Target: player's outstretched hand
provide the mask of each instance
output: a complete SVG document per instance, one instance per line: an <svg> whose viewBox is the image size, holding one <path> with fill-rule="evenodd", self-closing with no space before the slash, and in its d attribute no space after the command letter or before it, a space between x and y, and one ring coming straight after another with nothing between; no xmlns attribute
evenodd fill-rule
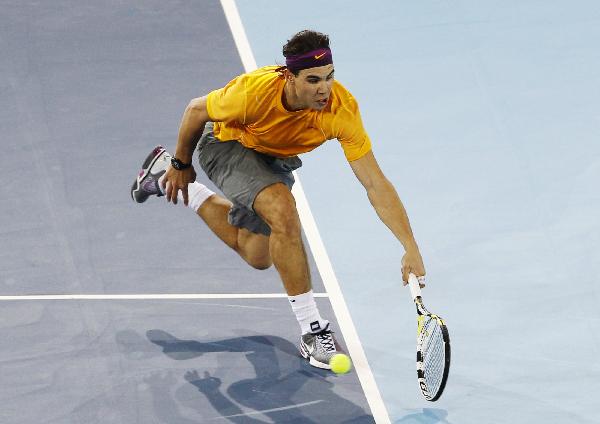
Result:
<svg viewBox="0 0 600 424"><path fill-rule="evenodd" d="M419 277L425 276L426 273L421 255L418 249L414 249L406 252L402 259L402 273L403 285L407 285L408 283L409 274L412 273ZM421 289L425 286L424 282L420 281Z"/></svg>
<svg viewBox="0 0 600 424"><path fill-rule="evenodd" d="M183 170L177 170L172 167L169 167L166 172L165 176L162 181L162 186L165 191L167 201L177 204L177 196L179 191L181 190L185 205L188 206L188 185L196 180L196 174L193 166Z"/></svg>

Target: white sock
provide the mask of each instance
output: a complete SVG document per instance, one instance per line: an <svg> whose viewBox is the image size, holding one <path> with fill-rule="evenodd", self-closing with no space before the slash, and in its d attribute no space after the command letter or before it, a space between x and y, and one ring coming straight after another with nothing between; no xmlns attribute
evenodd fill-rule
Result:
<svg viewBox="0 0 600 424"><path fill-rule="evenodd" d="M309 292L294 296L288 296L289 301L293 311L295 314L301 329L302 334L319 332L319 331L324 329L329 323L328 321L323 319L320 315L315 302L312 289Z"/></svg>
<svg viewBox="0 0 600 424"><path fill-rule="evenodd" d="M188 185L188 207L195 211L197 211L204 202L211 196L215 193L204 185L196 181ZM180 191L178 194L178 201L183 202L183 197Z"/></svg>
<svg viewBox="0 0 600 424"><path fill-rule="evenodd" d="M198 209L204 202L206 200L215 193L204 185L196 181L192 183L188 184L188 205L192 210L197 211ZM166 173L158 181L161 192L165 195L165 191L162 186L162 181ZM181 190L178 194L178 201L183 204L184 199Z"/></svg>

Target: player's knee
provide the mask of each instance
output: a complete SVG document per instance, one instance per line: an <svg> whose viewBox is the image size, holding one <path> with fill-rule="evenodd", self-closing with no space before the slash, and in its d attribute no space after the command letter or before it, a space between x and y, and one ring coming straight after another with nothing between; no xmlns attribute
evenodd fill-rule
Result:
<svg viewBox="0 0 600 424"><path fill-rule="evenodd" d="M271 267L273 263L270 257L266 258L262 257L263 258L248 258L247 261L249 265L258 270L265 270Z"/></svg>
<svg viewBox="0 0 600 424"><path fill-rule="evenodd" d="M299 235L301 227L299 218L295 203L292 197L292 201L281 202L272 206L273 208L269 224L271 228L272 232L281 233L291 236Z"/></svg>
<svg viewBox="0 0 600 424"><path fill-rule="evenodd" d="M272 264L272 260L270 254L268 250L264 251L254 249L247 251L242 254L243 259L252 267L258 270L265 270L269 268Z"/></svg>

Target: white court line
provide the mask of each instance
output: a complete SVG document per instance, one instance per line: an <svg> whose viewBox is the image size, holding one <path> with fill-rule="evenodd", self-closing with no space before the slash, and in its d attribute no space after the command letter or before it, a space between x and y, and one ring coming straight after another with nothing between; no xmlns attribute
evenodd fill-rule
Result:
<svg viewBox="0 0 600 424"><path fill-rule="evenodd" d="M349 353L352 357L355 369L376 423L387 424L391 422L388 413L377 386L342 293L316 224L300 182L298 174L294 172L296 182L292 191L294 195L302 224L320 274L328 294L341 331L346 341ZM247 72L258 68L252 52L234 0L221 0L222 5L244 67Z"/></svg>
<svg viewBox="0 0 600 424"><path fill-rule="evenodd" d="M274 408L265 410L253 411L251 412L232 415L212 418L212 420L220 420L229 418L246 416L262 414L266 414L274 412L278 412L291 409L295 409L324 402L324 400L315 400L317 401L312 401L304 403L291 405L284 407Z"/></svg>
<svg viewBox="0 0 600 424"><path fill-rule="evenodd" d="M0 301L60 300L151 300L155 299L159 300L186 299L259 299L288 298L287 294L283 293L247 294L222 293L218 294L74 294L52 295L28 295L0 296ZM315 297L325 298L330 296L326 293L315 293Z"/></svg>

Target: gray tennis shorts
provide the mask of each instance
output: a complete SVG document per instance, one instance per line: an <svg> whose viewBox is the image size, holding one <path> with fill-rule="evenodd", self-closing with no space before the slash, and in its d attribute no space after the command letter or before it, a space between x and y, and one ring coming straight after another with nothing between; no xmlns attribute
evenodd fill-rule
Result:
<svg viewBox="0 0 600 424"><path fill-rule="evenodd" d="M220 141L213 134L213 122L208 122L205 127L203 134L198 144L198 157L200 166L211 180L233 204L228 217L229 223L240 228L245 228L254 233L270 235L271 229L263 219L254 212L253 205L256 197L261 190L275 183L283 183L291 190L294 180L292 172L303 164L299 157L277 158L248 149L236 140Z"/></svg>

